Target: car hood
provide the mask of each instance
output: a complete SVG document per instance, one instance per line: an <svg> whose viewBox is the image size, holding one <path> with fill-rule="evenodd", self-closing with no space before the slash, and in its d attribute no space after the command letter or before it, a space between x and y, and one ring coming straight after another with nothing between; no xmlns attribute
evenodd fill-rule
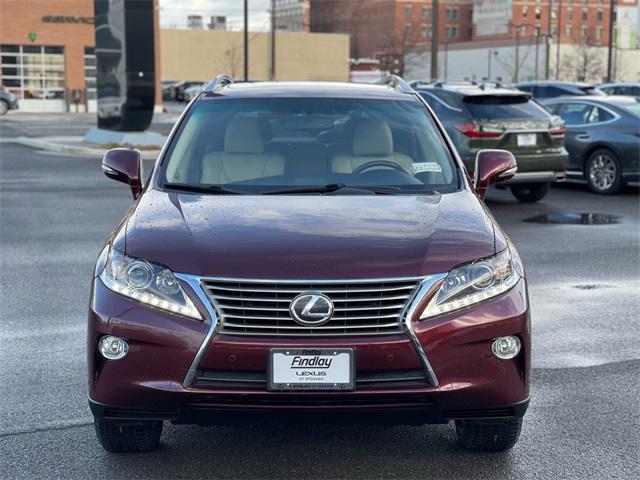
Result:
<svg viewBox="0 0 640 480"><path fill-rule="evenodd" d="M378 195L290 195L268 196L202 195L171 193L150 189L142 196L124 224L126 231L116 235L115 246L129 255L165 265L175 272L220 277L292 279L325 278L376 278L420 275L447 272L455 265L495 254L494 227L490 214L474 195L467 191L432 196Z"/></svg>

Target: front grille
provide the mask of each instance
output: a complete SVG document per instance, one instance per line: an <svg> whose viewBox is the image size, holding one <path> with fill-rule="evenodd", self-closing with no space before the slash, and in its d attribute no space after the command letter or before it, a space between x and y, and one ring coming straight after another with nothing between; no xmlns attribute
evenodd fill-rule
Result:
<svg viewBox="0 0 640 480"><path fill-rule="evenodd" d="M227 279L219 280L203 280L203 285L220 318L222 333L245 335L296 336L319 336L389 334L402 332L403 312L419 285L420 279L400 279L340 281L259 281ZM295 297L304 292L320 292L331 299L335 307L332 318L324 325L311 327L299 324L292 317L289 310L290 304Z"/></svg>
<svg viewBox="0 0 640 480"><path fill-rule="evenodd" d="M192 386L196 388L234 388L267 389L267 372L220 371L206 370L198 370L194 378ZM356 372L356 384L358 389L371 388L426 387L431 386L423 370L405 371Z"/></svg>

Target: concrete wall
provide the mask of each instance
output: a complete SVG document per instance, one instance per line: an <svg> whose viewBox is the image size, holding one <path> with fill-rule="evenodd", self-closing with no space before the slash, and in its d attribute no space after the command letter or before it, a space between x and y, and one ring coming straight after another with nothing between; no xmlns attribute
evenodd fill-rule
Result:
<svg viewBox="0 0 640 480"><path fill-rule="evenodd" d="M439 79L451 81L467 80L498 79L508 83L516 81L516 48L513 40L501 41L473 42L450 45L445 59L445 51L441 49L439 55ZM565 43L560 46L559 79L569 81L585 81L599 83L605 81L607 66L607 47L586 47L582 45ZM636 81L640 78L640 50L621 50L615 49L614 54L613 76L615 80ZM525 38L520 45L518 54L519 64L517 81L536 80L536 49L534 40ZM430 70L430 53L422 51L405 54L405 78L412 80L428 79ZM538 48L538 79L545 79L546 46L541 38ZM550 79L556 79L558 45L552 44L550 50Z"/></svg>
<svg viewBox="0 0 640 480"><path fill-rule="evenodd" d="M161 57L160 61L163 80L196 80L207 81L219 73L227 73L236 78L243 78L243 32L228 31L172 29L161 29ZM279 32L276 37L276 80L310 80L349 81L349 39L347 35L337 34L283 33ZM267 80L269 76L270 55L269 50L269 33L252 33L250 35L249 60L249 76L251 80Z"/></svg>

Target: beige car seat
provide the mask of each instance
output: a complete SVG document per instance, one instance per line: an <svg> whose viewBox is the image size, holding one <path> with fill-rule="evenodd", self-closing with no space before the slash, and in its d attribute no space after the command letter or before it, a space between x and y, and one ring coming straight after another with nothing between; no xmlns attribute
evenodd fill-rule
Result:
<svg viewBox="0 0 640 480"><path fill-rule="evenodd" d="M224 146L224 151L208 153L202 158L201 183L210 184L225 184L285 174L285 160L283 156L278 154L265 153L265 143L262 128L257 118L236 118L230 122L225 133Z"/></svg>
<svg viewBox="0 0 640 480"><path fill-rule="evenodd" d="M332 158L331 165L332 171L336 173L351 173L359 167L369 162L382 160L394 162L401 166L408 173L413 176L412 160L409 156L394 151L392 132L387 123L381 120L362 119L358 121L354 133L351 153L338 153ZM371 167L373 169L386 167Z"/></svg>

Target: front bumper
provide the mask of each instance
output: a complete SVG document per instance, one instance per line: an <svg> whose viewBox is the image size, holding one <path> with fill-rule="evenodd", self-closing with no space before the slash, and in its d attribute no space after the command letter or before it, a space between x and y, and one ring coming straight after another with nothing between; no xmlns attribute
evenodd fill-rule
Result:
<svg viewBox="0 0 640 480"><path fill-rule="evenodd" d="M503 295L466 309L425 321L412 323L416 338L424 350L438 380L436 387L424 373L424 365L410 338L403 334L365 337L299 338L258 337L216 334L198 363L192 382L185 382L195 357L209 331L207 323L195 321L146 307L112 292L95 279L89 318L88 348L90 405L95 416L125 421L157 418L182 423L222 423L266 411L301 418L300 412L325 412L342 422L407 423L411 424L438 423L457 418L510 418L524 415L529 396L530 332L527 291L524 279ZM269 392L264 383L268 348L283 347L350 347L356 350L356 390L347 392ZM129 354L119 361L107 361L95 353L99 337L110 334L126 338L129 343ZM490 350L494 337L517 334L522 342L522 352L513 360L498 360ZM202 311L207 310L194 291L187 291Z"/></svg>
<svg viewBox="0 0 640 480"><path fill-rule="evenodd" d="M567 177L566 171L568 164L568 153L563 148L561 152L545 154L516 154L514 153L518 167L518 171L513 178L506 182L502 182L501 185L506 185L522 183L552 183L565 181ZM462 159L469 172L474 172L476 157L478 151L468 151Z"/></svg>
<svg viewBox="0 0 640 480"><path fill-rule="evenodd" d="M503 185L507 185L531 183L549 183L562 182L566 181L566 175L564 172L544 171L537 171L535 172L520 172L515 174L513 178L508 181L503 183Z"/></svg>

